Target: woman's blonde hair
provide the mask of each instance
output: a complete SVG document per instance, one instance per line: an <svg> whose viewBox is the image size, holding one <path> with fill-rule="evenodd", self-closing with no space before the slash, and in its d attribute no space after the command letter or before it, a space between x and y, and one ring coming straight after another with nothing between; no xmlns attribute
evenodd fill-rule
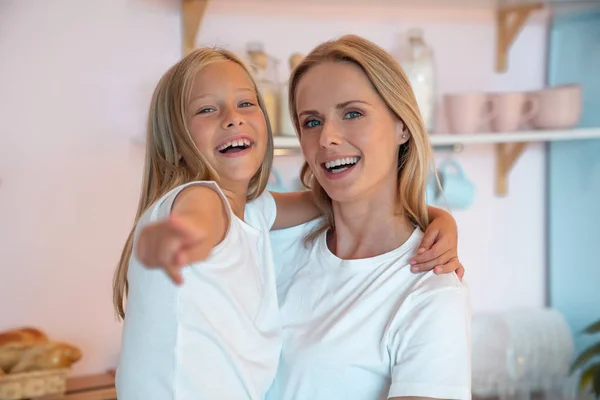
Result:
<svg viewBox="0 0 600 400"><path fill-rule="evenodd" d="M425 188L432 161L432 152L412 88L405 74L397 61L386 51L370 41L355 35L345 35L338 39L326 42L317 47L295 68L290 77L289 94L290 113L299 136L301 131L298 118L296 92L302 77L312 68L324 62L347 62L359 66L394 115L403 122L410 134L409 140L400 146L397 177L398 187L397 200L398 210L414 224L425 230L429 222L425 194ZM301 179L304 185L313 191L318 205L324 216L322 223L306 239L313 240L323 232L335 228L331 199L316 179L308 164L304 162L301 171Z"/></svg>
<svg viewBox="0 0 600 400"><path fill-rule="evenodd" d="M198 48L187 55L167 71L160 80L152 96L147 124L145 165L141 193L134 225L125 244L113 281L113 303L116 312L121 319L125 316L124 303L128 291L127 274L129 261L132 251L135 228L141 216L148 207L175 187L196 180L219 180L218 174L197 149L189 132L188 119L188 105L195 77L206 66L213 63L227 61L234 62L241 66L248 74L256 91L259 106L265 117L268 134L267 148L263 162L249 184L247 200L250 201L258 197L265 189L270 175L273 158L273 140L269 120L264 103L253 78L245 64L233 53L224 49L208 48Z"/></svg>

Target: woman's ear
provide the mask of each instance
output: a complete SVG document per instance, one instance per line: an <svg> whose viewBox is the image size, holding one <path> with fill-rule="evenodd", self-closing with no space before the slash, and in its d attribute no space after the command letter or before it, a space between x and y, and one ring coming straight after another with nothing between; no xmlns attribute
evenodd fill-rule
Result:
<svg viewBox="0 0 600 400"><path fill-rule="evenodd" d="M399 120L396 125L396 129L397 143L399 145L401 145L405 143L409 140L410 136L410 134L407 127L406 126L403 121Z"/></svg>

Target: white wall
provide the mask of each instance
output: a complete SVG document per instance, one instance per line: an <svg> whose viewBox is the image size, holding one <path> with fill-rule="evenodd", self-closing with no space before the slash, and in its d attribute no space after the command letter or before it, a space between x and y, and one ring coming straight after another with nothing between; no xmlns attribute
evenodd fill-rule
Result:
<svg viewBox="0 0 600 400"><path fill-rule="evenodd" d="M76 365L75 373L95 372L115 366L119 348L120 325L115 322L111 306L111 278L137 204L143 158L142 150L131 143L131 137L142 134L148 98L159 76L180 57L180 24L176 0L105 0L97 2L70 0L4 0L0 1L0 239L0 293L4 294L0 316L0 330L26 324L40 326L56 339L75 343L84 350L84 359ZM198 37L201 42L242 49L247 40L262 40L272 54L284 61L294 51L306 52L321 41L346 32L361 34L391 50L398 33L412 26L423 26L436 52L439 67L440 91L534 89L543 83L545 26L535 23L524 30L511 53L511 70L504 75L493 72L494 39L493 14L483 11L444 14L438 11L365 8L288 8L289 15L227 15L222 12L225 2L210 7ZM493 310L516 306L537 306L543 304L545 275L544 252L544 150L539 144L530 147L512 171L508 198L494 197L494 155L492 146L477 145L456 155L479 192L471 210L456 213L460 231L460 256L466 268L476 310ZM295 175L298 159L281 159L276 162L286 176Z"/></svg>

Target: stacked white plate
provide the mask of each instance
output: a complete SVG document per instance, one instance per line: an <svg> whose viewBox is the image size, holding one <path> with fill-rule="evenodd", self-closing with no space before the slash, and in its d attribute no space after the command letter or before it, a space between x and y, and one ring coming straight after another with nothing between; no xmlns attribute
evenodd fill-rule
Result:
<svg viewBox="0 0 600 400"><path fill-rule="evenodd" d="M476 314L473 318L472 333L472 347L473 373L472 387L473 395L480 397L500 396L505 397L516 391L529 393L535 391L556 392L567 379L574 350L572 334L562 314L552 309L520 309L497 313Z"/></svg>

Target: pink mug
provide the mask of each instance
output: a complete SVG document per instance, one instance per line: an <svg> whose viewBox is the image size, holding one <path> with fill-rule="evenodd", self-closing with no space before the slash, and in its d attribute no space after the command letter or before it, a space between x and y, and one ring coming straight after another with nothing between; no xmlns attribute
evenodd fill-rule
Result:
<svg viewBox="0 0 600 400"><path fill-rule="evenodd" d="M496 115L491 121L491 127L494 132L508 132L517 131L523 123L527 123L537 116L539 109L539 98L529 95L523 92L510 92L508 93L502 93L492 94L491 97L495 99Z"/></svg>
<svg viewBox="0 0 600 400"><path fill-rule="evenodd" d="M448 94L444 96L444 106L450 133L461 134L470 134L480 132L483 126L490 122L496 115L496 110L495 101L486 94L482 92L474 92L470 93L464 93Z"/></svg>
<svg viewBox="0 0 600 400"><path fill-rule="evenodd" d="M539 101L539 111L535 117L531 120L531 126L535 129L570 129L578 125L582 114L583 109L582 86L573 84L550 87L531 93L531 95Z"/></svg>

